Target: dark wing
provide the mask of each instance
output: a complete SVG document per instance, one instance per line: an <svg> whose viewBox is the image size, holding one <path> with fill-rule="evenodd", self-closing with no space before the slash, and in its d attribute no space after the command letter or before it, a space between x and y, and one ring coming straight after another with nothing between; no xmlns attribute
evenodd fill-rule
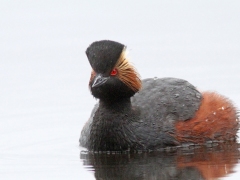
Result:
<svg viewBox="0 0 240 180"><path fill-rule="evenodd" d="M171 120L186 120L192 118L199 107L201 102L202 96L201 94L195 87L185 80L173 78L153 78L143 80L143 86L139 93L132 97L132 102L133 106L137 106L146 112L145 119L154 119L158 118L161 121L168 119Z"/></svg>

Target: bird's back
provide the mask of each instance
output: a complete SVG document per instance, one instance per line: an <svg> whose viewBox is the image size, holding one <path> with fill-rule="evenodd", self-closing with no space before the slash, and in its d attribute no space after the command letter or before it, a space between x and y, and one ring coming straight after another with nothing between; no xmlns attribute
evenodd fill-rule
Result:
<svg viewBox="0 0 240 180"><path fill-rule="evenodd" d="M140 107L141 109L145 111L146 120L148 119L152 119L156 122L156 119L167 119L167 117L174 117L178 120L186 120L192 118L199 107L201 102L202 96L195 87L188 82L184 80L173 78L150 78L142 80L143 84L142 89L136 95L132 97L132 105Z"/></svg>
<svg viewBox="0 0 240 180"><path fill-rule="evenodd" d="M159 79L147 79L143 80L143 87L141 91L132 98L132 105L141 108L141 113L140 118L150 126L156 132L160 132L160 137L167 140L162 140L166 145L170 145L176 143L176 144L185 142L202 143L209 141L219 141L234 140L236 137L236 133L239 127L239 117L235 108L230 100L214 92L200 92L192 85L184 80L172 78L163 78Z"/></svg>

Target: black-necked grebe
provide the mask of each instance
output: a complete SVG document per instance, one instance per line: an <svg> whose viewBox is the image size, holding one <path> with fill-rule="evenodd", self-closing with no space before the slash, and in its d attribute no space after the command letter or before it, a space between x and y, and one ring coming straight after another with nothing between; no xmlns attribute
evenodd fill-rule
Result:
<svg viewBox="0 0 240 180"><path fill-rule="evenodd" d="M92 69L89 85L92 94L95 98L99 99L99 103L95 106L89 119L82 130L80 140L80 145L91 151L114 151L137 150L155 150L163 147L180 145L183 143L194 143L201 144L210 141L222 141L235 140L239 124L238 114L236 109L233 105L230 100L214 92L199 92L195 87L185 80L173 78L152 78L141 80L138 73L126 56L125 52L126 48L123 44L117 42L106 40L93 42L87 49L86 53Z"/></svg>

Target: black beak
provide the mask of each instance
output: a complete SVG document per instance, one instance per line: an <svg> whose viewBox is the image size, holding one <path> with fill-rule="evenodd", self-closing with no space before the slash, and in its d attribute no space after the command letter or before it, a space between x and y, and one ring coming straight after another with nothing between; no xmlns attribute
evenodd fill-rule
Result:
<svg viewBox="0 0 240 180"><path fill-rule="evenodd" d="M94 79L92 86L92 89L94 87L98 87L104 84L109 78L110 77L104 77L100 74L96 75L96 77Z"/></svg>

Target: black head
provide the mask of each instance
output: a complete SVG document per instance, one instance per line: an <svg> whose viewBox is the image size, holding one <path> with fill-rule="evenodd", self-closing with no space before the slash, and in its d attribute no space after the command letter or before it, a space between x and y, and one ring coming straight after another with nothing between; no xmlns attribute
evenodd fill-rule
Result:
<svg viewBox="0 0 240 180"><path fill-rule="evenodd" d="M105 73L109 73L110 70L114 67L122 52L125 46L124 45L117 42L106 40L102 40L104 41L98 41L94 42L87 48L86 53L87 56L90 63L92 67L95 72L104 74Z"/></svg>
<svg viewBox="0 0 240 180"><path fill-rule="evenodd" d="M92 66L92 72L89 84L90 89L94 97L101 99L108 100L112 100L129 97L133 96L141 87L141 82L138 74L134 67L131 65L125 56L125 51L126 47L124 45L117 42L106 40L101 41L97 41L93 43L87 48L86 53L91 66Z"/></svg>

